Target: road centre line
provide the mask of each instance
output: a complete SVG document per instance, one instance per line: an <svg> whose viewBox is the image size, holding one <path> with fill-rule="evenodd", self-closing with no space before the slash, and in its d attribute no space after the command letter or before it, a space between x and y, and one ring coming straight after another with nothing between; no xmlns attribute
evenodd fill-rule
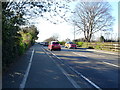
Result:
<svg viewBox="0 0 120 90"><path fill-rule="evenodd" d="M46 52L46 53L53 61L58 67L67 78L72 84L75 88L81 88L72 78L68 76L66 71L58 64L56 63L52 57L42 48L44 51L45 52ZM51 53L53 54L52 51ZM55 55L55 54L54 53L54 55Z"/></svg>
<svg viewBox="0 0 120 90"><path fill-rule="evenodd" d="M118 67L120 66L113 64L106 62L103 61L103 63L113 66ZM78 54L74 52L73 53L77 55L87 57L84 55Z"/></svg>
<svg viewBox="0 0 120 90"><path fill-rule="evenodd" d="M87 56L80 54L79 54L75 52L71 52L73 53L80 56L87 57Z"/></svg>
<svg viewBox="0 0 120 90"><path fill-rule="evenodd" d="M118 67L120 66L113 64L106 62L103 61L103 63L113 66Z"/></svg>
<svg viewBox="0 0 120 90"><path fill-rule="evenodd" d="M27 79L31 66L33 58L34 53L34 49L33 49L29 63L29 64L26 71L22 81L19 88L21 89L19 90L23 90L24 87L25 89L25 86Z"/></svg>
<svg viewBox="0 0 120 90"><path fill-rule="evenodd" d="M90 57L94 55L86 55L88 56L81 54L79 54L75 52L71 52L77 55L85 57ZM95 55L94 56L100 57L104 57L106 56L99 55Z"/></svg>
<svg viewBox="0 0 120 90"><path fill-rule="evenodd" d="M100 50L93 50L87 49L87 51L91 51L104 53L109 54L119 55L118 54L118 53L111 52Z"/></svg>
<svg viewBox="0 0 120 90"><path fill-rule="evenodd" d="M92 85L99 90L103 90L101 88L91 81L83 75L70 66L68 65L66 65L70 67L68 68L70 68L79 75ZM60 60L62 60L60 58L55 55L55 54L50 51L48 52L50 52L57 58ZM73 53L74 53L74 52L73 51Z"/></svg>

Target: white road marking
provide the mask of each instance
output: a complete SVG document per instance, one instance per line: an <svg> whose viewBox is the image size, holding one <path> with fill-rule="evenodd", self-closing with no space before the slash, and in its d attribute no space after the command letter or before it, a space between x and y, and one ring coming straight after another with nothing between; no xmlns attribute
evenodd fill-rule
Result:
<svg viewBox="0 0 120 90"><path fill-rule="evenodd" d="M96 85L96 84L91 81L83 75L70 66L69 66L71 69L83 78L92 85L96 88L100 90L103 90L101 88Z"/></svg>
<svg viewBox="0 0 120 90"><path fill-rule="evenodd" d="M58 64L56 63L52 57L42 48L44 51L45 52L46 52L46 53L53 61L58 67L67 78L72 84L75 88L81 88L72 78L68 76L66 71ZM50 52L53 54L51 51ZM54 53L54 55L55 55L55 54ZM56 57L57 57L57 56L56 55Z"/></svg>
<svg viewBox="0 0 120 90"><path fill-rule="evenodd" d="M99 90L102 90L100 87L91 81L83 75L70 66L68 64L69 68L70 68L79 75L87 81L92 85ZM60 58L55 55L55 54L50 51L54 56L61 60ZM73 53L75 53L74 51Z"/></svg>
<svg viewBox="0 0 120 90"><path fill-rule="evenodd" d="M86 57L98 57L96 58L100 57L104 57L106 56L98 55L88 55L86 56L86 55L75 53L77 52L71 52L73 53L80 56Z"/></svg>
<svg viewBox="0 0 120 90"><path fill-rule="evenodd" d="M51 52L53 55L59 59L61 59L55 55L55 54Z"/></svg>
<svg viewBox="0 0 120 90"><path fill-rule="evenodd" d="M87 49L87 51L91 51L104 53L117 55L119 54L115 52L111 52L102 50L92 50L94 49L90 50L92 49Z"/></svg>
<svg viewBox="0 0 120 90"><path fill-rule="evenodd" d="M75 53L77 52L71 52L73 53L80 56L87 57L86 55Z"/></svg>
<svg viewBox="0 0 120 90"><path fill-rule="evenodd" d="M103 61L103 63L113 66L118 67L120 66L113 64L106 62Z"/></svg>
<svg viewBox="0 0 120 90"><path fill-rule="evenodd" d="M113 64L106 62L103 61L103 63L113 66L118 67L120 66ZM87 56L80 54L79 54L75 52L72 52L75 54L81 56L87 57Z"/></svg>
<svg viewBox="0 0 120 90"><path fill-rule="evenodd" d="M81 77L82 77L91 84L95 87L100 90L103 90L99 87L94 83L84 76L82 74Z"/></svg>
<svg viewBox="0 0 120 90"><path fill-rule="evenodd" d="M53 59L54 63L56 63L59 68L67 78L72 84L75 88L80 88L80 87L72 78L68 76L66 71L61 67L59 66L61 65L57 64Z"/></svg>
<svg viewBox="0 0 120 90"><path fill-rule="evenodd" d="M26 72L22 81L19 88L21 89L25 88L25 86L27 79L31 66L34 53L34 49L33 49L29 63L28 67L27 68Z"/></svg>

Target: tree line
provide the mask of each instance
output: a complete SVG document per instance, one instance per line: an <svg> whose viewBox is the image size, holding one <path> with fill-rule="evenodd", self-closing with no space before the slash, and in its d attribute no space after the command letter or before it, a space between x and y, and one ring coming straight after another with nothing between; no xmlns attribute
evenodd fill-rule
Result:
<svg viewBox="0 0 120 90"><path fill-rule="evenodd" d="M16 11L9 9L8 6L10 3L8 2L2 2L2 63L3 71L7 67L12 63L14 62L16 58L24 53L30 46L34 44L36 39L38 38L37 36L39 32L38 32L37 28L33 25L27 27L21 28L21 25L25 25L25 19L23 18L23 14L21 13L16 13Z"/></svg>

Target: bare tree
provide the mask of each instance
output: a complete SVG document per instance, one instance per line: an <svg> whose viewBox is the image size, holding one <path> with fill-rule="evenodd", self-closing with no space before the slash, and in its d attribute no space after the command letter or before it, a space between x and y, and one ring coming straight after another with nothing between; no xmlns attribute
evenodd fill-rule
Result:
<svg viewBox="0 0 120 90"><path fill-rule="evenodd" d="M53 37L55 41L59 39L59 34L58 33L54 33L52 37L52 39Z"/></svg>
<svg viewBox="0 0 120 90"><path fill-rule="evenodd" d="M74 14L72 18L72 21L75 26L77 26L78 30L76 31L82 31L84 34L85 40L88 42L90 42L90 40L93 34L99 31L103 31L112 30L112 26L114 19L111 15L110 13L111 7L109 3L107 2L79 2L76 6Z"/></svg>
<svg viewBox="0 0 120 90"><path fill-rule="evenodd" d="M43 41L49 42L54 41L58 41L59 36L56 32L56 34L53 34L52 36L45 40Z"/></svg>

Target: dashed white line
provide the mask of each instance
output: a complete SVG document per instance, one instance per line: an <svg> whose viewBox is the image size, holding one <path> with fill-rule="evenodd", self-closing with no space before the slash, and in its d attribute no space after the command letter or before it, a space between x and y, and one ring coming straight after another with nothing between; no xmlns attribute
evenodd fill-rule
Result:
<svg viewBox="0 0 120 90"><path fill-rule="evenodd" d="M98 55L86 55L88 56L81 54L79 54L75 52L71 52L73 53L80 56L87 57L92 57L90 56L94 57L98 57L96 58L100 57L104 57L106 56Z"/></svg>
<svg viewBox="0 0 120 90"><path fill-rule="evenodd" d="M21 89L25 88L26 81L31 67L33 57L34 53L34 49L33 49L29 63L28 67L27 68L26 72L21 83L19 88Z"/></svg>
<svg viewBox="0 0 120 90"><path fill-rule="evenodd" d="M46 52L46 53L53 61L58 67L67 78L75 88L81 88L72 78L68 76L66 71L58 64L54 61L54 59L50 56L49 55L46 51L42 48L44 51L45 52ZM57 57L55 54L53 55ZM53 54L52 51L51 53ZM60 58L59 57L59 59L60 59Z"/></svg>
<svg viewBox="0 0 120 90"><path fill-rule="evenodd" d="M120 66L113 64L106 62L103 61L103 63L113 66L118 67Z"/></svg>
<svg viewBox="0 0 120 90"><path fill-rule="evenodd" d="M99 90L102 90L100 87L91 81L83 75L70 66L68 64L69 68L70 68L79 75L87 81L92 85ZM50 52L56 57L60 60L62 60L58 57L56 56L58 55L56 55L50 51L48 52ZM74 51L73 53L75 53Z"/></svg>
<svg viewBox="0 0 120 90"><path fill-rule="evenodd" d="M59 68L67 78L72 84L75 88L80 88L80 87L72 78L68 76L66 71L61 67L60 68L60 64L59 66L53 59L54 63L56 63Z"/></svg>
<svg viewBox="0 0 120 90"><path fill-rule="evenodd" d="M104 53L109 54L119 55L117 54L119 53L114 52L110 52L102 50L92 50L94 49L90 50L92 49L87 49L87 51L91 51Z"/></svg>
<svg viewBox="0 0 120 90"><path fill-rule="evenodd" d="M120 67L117 65L106 62L103 61L103 63L116 67ZM80 54L79 54L75 52L72 52L75 54L81 56L87 57L87 56Z"/></svg>
<svg viewBox="0 0 120 90"><path fill-rule="evenodd" d="M82 54L79 54L75 52L72 52L75 54L81 56L86 57L88 57Z"/></svg>

